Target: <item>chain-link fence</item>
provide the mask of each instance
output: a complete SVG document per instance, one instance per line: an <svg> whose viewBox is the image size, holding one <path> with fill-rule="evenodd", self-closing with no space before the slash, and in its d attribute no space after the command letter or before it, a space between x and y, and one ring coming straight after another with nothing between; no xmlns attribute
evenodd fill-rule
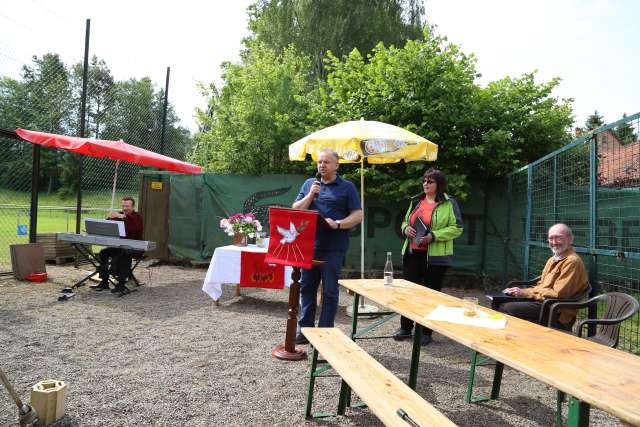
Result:
<svg viewBox="0 0 640 427"><path fill-rule="evenodd" d="M83 136L107 140L123 140L127 143L183 160L191 144L191 133L180 124L171 102L171 93L166 99L165 90L168 80L168 69L146 70L147 74L117 78L101 55L99 48L93 51L92 46L104 46L112 36L110 27L86 32L85 21L65 23L74 30L55 33L62 52L70 45L77 46L77 53L66 60L54 49L46 53L30 52L26 58L24 52L16 52L0 41L0 129L4 130L0 135L0 159L2 174L0 181L0 272L10 271L9 244L28 242L29 233L33 145L9 135L17 128L74 136ZM75 211L79 208L82 217L104 217L111 206L116 162L106 159L83 157L60 150L42 149L40 153L39 192L37 233L76 231ZM121 198L126 195L138 196L140 166L121 162L117 168L115 207L119 207ZM22 22L1 16L6 27L11 27L12 37L28 40L51 38L50 29L33 27L26 16ZM136 45L121 47L120 52L132 69L144 69L137 56ZM53 10L43 8L42 14L49 14L52 22L61 21ZM83 59L86 34L90 33L86 68ZM77 205L78 185L81 191L81 206ZM83 103L85 112L83 121L81 115Z"/></svg>
<svg viewBox="0 0 640 427"><path fill-rule="evenodd" d="M526 279L539 275L549 255L546 237L547 229L555 223L562 222L570 226L575 236L574 247L582 257L589 272L590 283L600 292L624 292L640 299L640 112L580 136L572 143L509 175L509 218L510 238L508 246L509 255L504 276L511 278ZM640 354L640 313L622 324L619 348Z"/></svg>

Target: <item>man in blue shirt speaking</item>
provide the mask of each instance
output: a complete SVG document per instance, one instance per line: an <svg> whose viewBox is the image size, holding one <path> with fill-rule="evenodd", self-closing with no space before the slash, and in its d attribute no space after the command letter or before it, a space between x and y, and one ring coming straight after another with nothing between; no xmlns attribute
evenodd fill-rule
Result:
<svg viewBox="0 0 640 427"><path fill-rule="evenodd" d="M319 153L317 160L317 169L321 179L311 178L305 181L292 207L298 209L307 209L316 210L326 220L326 225L318 224L314 246L314 259L324 261L323 265L302 270L300 292L301 306L296 344L304 344L308 342L299 330L303 327L315 327L316 297L321 278L323 285L323 301L318 327L333 327L338 304L339 292L338 281L349 244L349 230L362 222L363 215L359 195L353 183L342 178L337 173L339 159L338 154L328 148Z"/></svg>

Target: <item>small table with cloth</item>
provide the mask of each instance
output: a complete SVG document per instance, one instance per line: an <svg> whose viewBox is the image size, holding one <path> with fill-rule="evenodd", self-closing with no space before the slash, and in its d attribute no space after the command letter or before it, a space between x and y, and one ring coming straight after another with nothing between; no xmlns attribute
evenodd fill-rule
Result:
<svg viewBox="0 0 640 427"><path fill-rule="evenodd" d="M242 246L229 245L216 248L212 257L203 285L202 290L211 297L218 306L220 297L222 293L222 284L235 284L239 286L241 275L241 252L267 253L268 244L263 247L259 247L255 245ZM291 281L292 268L287 266L284 271L284 285L288 287Z"/></svg>

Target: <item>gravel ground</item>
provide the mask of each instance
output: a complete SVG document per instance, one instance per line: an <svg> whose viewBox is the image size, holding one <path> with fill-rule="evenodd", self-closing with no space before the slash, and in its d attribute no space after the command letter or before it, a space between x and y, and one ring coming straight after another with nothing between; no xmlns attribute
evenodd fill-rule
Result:
<svg viewBox="0 0 640 427"><path fill-rule="evenodd" d="M242 297L236 297L234 287L226 285L220 306L216 307L200 289L206 269L171 266L151 266L147 263L139 268L138 277L148 283L136 292L121 298L80 287L75 298L65 302L57 302L58 290L82 276L83 271L72 267L48 266L49 282L40 284L20 282L10 279L0 280L0 366L12 381L19 394L27 401L32 384L47 379L65 380L68 385L67 414L57 425L92 426L272 426L316 425L321 426L372 426L381 425L367 409L349 409L346 416L306 423L303 415L307 386L308 362L283 362L271 357L271 349L284 338L288 293L284 291L244 289ZM417 391L459 426L552 426L554 421L555 393L552 388L506 367L499 401L469 406L464 402L470 350L434 333L434 342L423 349ZM359 341L359 345L399 377L407 379L412 344L385 339ZM316 381L315 411L336 410L339 383L335 377ZM17 426L17 411L4 388L0 386L0 426ZM351 298L342 293L336 325L347 333L351 321L344 312ZM616 419L598 410L591 410L591 426L619 425ZM480 366L477 382L486 391L490 385L492 369ZM380 335L393 333L398 321L393 320L379 329ZM445 289L450 294L482 296L480 292Z"/></svg>

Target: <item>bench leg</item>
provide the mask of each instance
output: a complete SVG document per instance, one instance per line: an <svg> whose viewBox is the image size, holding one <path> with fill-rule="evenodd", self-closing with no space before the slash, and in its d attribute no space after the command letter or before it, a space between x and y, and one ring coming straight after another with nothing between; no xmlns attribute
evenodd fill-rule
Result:
<svg viewBox="0 0 640 427"><path fill-rule="evenodd" d="M312 360L309 377L309 381L307 398L305 410L305 418L307 419L311 418L311 412L315 381L315 371L317 366L318 354L317 350L313 349L313 353Z"/></svg>
<svg viewBox="0 0 640 427"><path fill-rule="evenodd" d="M418 369L419 362L423 329L422 325L416 323L415 326L414 337L412 351L411 363L408 384L411 389L415 391L417 383Z"/></svg>
<svg viewBox="0 0 640 427"><path fill-rule="evenodd" d="M351 390L349 386L342 380L339 398L338 409L338 414L343 415L345 411L346 407L351 405ZM351 340L355 342L356 341L358 320L358 314L359 302L360 294L354 293L352 305L352 315Z"/></svg>
<svg viewBox="0 0 640 427"><path fill-rule="evenodd" d="M589 417L590 405L584 402L580 401L571 396L569 399L568 424L567 422L568 427L588 427L589 423Z"/></svg>

